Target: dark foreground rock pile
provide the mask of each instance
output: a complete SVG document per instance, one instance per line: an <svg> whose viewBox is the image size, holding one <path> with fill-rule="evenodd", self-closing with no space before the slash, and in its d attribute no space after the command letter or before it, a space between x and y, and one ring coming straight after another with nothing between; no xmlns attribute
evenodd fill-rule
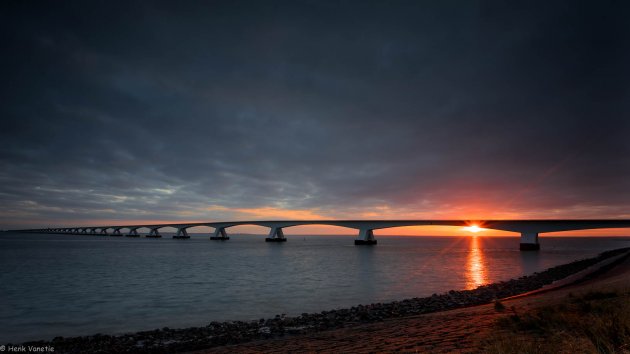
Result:
<svg viewBox="0 0 630 354"><path fill-rule="evenodd" d="M596 257L553 267L542 272L507 281L481 286L473 290L453 291L422 298L415 298L387 303L378 303L309 314L305 313L296 317L288 317L280 314L274 318L251 321L213 322L206 326L181 329L166 328L115 336L98 334L90 336L67 338L58 337L50 341L29 342L23 345L53 346L55 353L168 353L194 350L294 334L309 333L365 323L382 321L386 319L434 312L488 303L495 300L531 291L580 271L605 259L630 251L630 247L606 252Z"/></svg>

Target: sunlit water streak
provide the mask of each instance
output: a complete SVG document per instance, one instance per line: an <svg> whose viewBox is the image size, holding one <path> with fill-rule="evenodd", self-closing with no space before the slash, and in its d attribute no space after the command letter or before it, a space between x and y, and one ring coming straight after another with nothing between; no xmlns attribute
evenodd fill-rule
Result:
<svg viewBox="0 0 630 354"><path fill-rule="evenodd" d="M467 279L466 289L474 289L480 286L488 283L486 272L486 268L484 254L481 248L481 243L478 236L474 235L470 238L470 245L466 269L467 269L466 275Z"/></svg>
<svg viewBox="0 0 630 354"><path fill-rule="evenodd" d="M541 238L541 252L518 252L518 238L450 237L380 237L376 247L353 246L351 236L290 236L286 244L265 243L262 236L231 235L231 241L214 243L201 236L188 240L115 238L111 237L57 235L0 234L0 342L25 340L98 333L116 333L165 327L202 326L212 321L231 320L250 320L285 313L289 315L429 295L455 289L466 289L539 271L554 265L592 256L604 250L630 246L628 238Z"/></svg>

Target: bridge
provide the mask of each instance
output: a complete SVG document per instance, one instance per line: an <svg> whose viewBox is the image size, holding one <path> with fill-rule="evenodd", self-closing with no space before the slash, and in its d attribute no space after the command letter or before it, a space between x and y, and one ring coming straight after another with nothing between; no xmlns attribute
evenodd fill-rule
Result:
<svg viewBox="0 0 630 354"><path fill-rule="evenodd" d="M190 238L187 229L204 225L215 229L209 240L225 241L229 239L226 229L236 226L251 225L266 227L270 229L268 236L265 240L269 242L283 242L287 240L282 229L289 227L308 225L319 225L336 226L354 229L358 230L358 238L354 240L355 245L376 245L377 241L374 236L373 230L409 226L460 226L465 227L476 226L480 228L491 229L520 233L520 250L539 250L540 246L538 240L539 234L551 232L611 228L630 228L630 220L609 219L595 220L572 220L316 220L248 221L214 222L139 225L91 226L18 230L12 230L17 232L79 234L119 236L123 236L122 230L128 230L124 236L131 237L140 237L138 229L144 228L149 230L148 238L156 238L161 237L159 230L168 227L177 229L177 233L172 237L176 239L185 239Z"/></svg>

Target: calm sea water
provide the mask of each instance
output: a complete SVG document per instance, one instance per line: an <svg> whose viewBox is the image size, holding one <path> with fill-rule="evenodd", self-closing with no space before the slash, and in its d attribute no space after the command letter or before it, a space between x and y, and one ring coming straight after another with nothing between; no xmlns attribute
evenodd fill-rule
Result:
<svg viewBox="0 0 630 354"><path fill-rule="evenodd" d="M356 247L351 236L288 236L288 243L264 243L264 236L234 235L226 242L209 241L207 236L194 236L188 240L131 238L1 233L0 242L0 343L99 333L112 334L165 327L203 326L212 321L233 320L250 320L282 314L294 315L356 305L430 295L454 289L469 289L485 283L506 280L567 262L593 256L605 250L630 246L630 238L541 238L541 252L519 252L519 238L447 237L380 237L376 247Z"/></svg>

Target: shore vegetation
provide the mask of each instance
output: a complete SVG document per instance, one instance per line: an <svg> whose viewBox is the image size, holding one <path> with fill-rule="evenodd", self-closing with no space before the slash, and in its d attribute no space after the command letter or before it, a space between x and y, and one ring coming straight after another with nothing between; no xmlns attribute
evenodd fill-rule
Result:
<svg viewBox="0 0 630 354"><path fill-rule="evenodd" d="M505 310L509 315L497 319L495 334L487 340L483 352L488 354L503 353L630 353L630 289L608 291L604 290L590 291L579 295L569 294L558 304L545 306L523 313L518 313L514 308Z"/></svg>

